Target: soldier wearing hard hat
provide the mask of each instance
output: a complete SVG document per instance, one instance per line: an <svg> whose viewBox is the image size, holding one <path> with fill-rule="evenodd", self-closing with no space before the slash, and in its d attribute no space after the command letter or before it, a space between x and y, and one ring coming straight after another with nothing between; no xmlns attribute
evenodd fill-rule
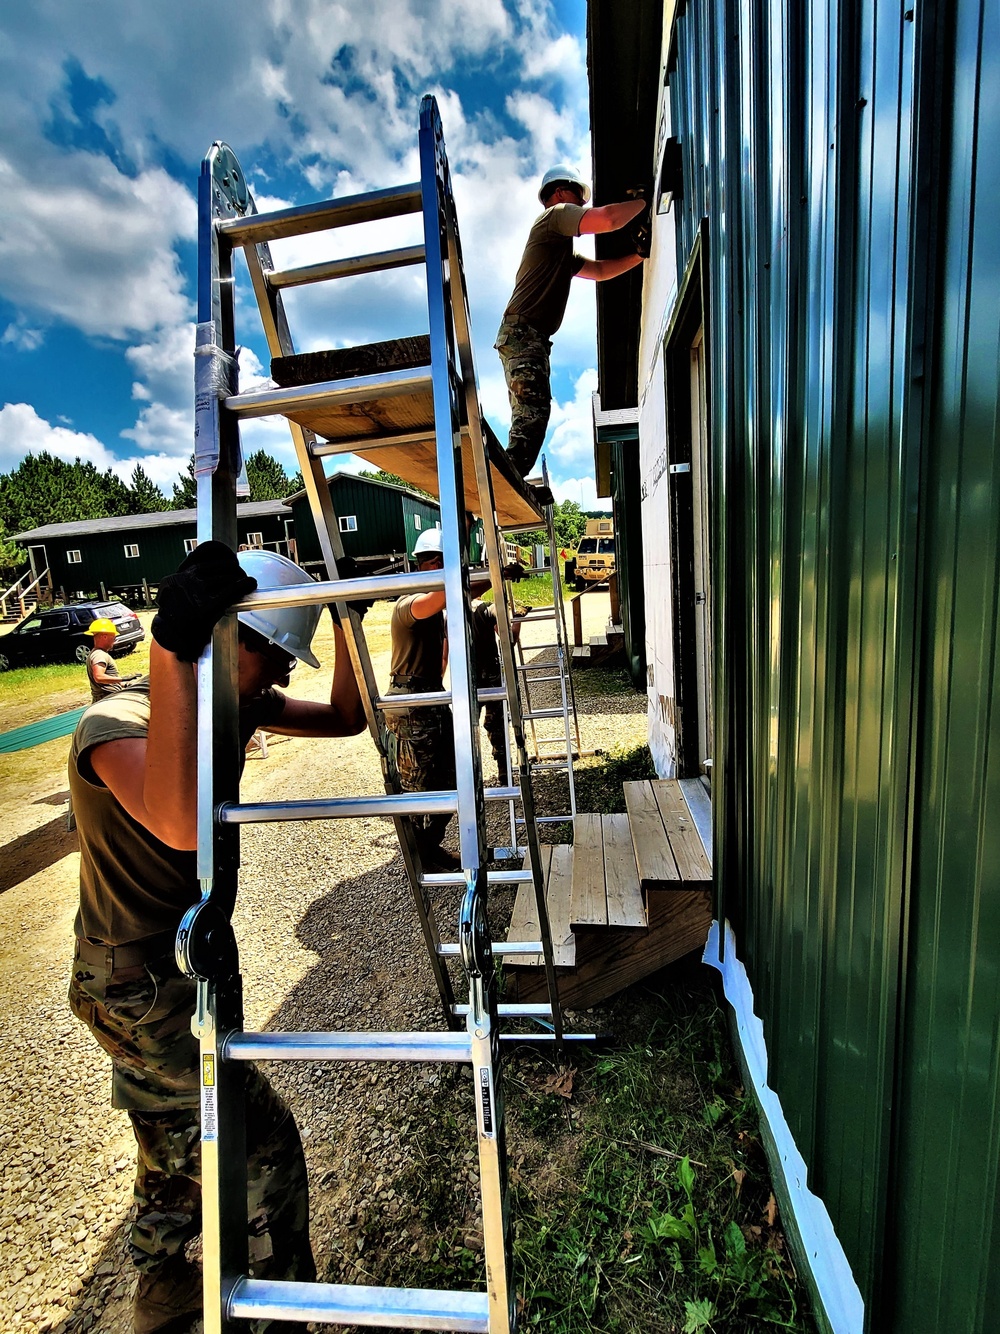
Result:
<svg viewBox="0 0 1000 1334"><path fill-rule="evenodd" d="M111 654L118 634L114 623L105 617L93 620L85 633L93 638L93 646L86 660L86 667L93 703L106 698L133 683L143 679L141 672L122 677Z"/></svg>
<svg viewBox="0 0 1000 1334"><path fill-rule="evenodd" d="M182 916L201 896L197 867L197 696L195 666L220 618L260 583L270 589L311 582L307 573L282 556L263 550L236 554L219 542L200 543L175 574L160 582L147 682L103 699L87 708L73 737L68 776L80 840L80 896L69 1004L113 1060L112 1102L130 1115L139 1154L128 1248L139 1275L133 1308L133 1334L165 1334L187 1328L202 1304L201 1273L184 1251L201 1228L199 1078L199 1047L191 1031L197 984L178 970L173 947ZM291 698L282 692L296 663L321 666L310 645L321 613L316 605L239 612L238 680L241 740L245 744L258 727L293 736L344 736L363 730L364 712L339 623L334 626L335 662L329 702ZM247 1073L248 1231L254 1277L311 1281L316 1275L309 1237L306 1165L293 1115L262 1073L250 1066Z"/></svg>
<svg viewBox="0 0 1000 1334"><path fill-rule="evenodd" d="M550 364L551 339L562 323L573 277L603 282L631 270L648 255L648 228L633 233L635 252L614 258L591 260L573 251L573 237L617 231L635 222L647 207L641 198L587 209L591 194L590 187L572 168L563 164L546 171L537 195L545 210L532 224L510 298L502 320L495 345L503 364L512 414L507 454L523 477L532 470L542 447L551 409Z"/></svg>

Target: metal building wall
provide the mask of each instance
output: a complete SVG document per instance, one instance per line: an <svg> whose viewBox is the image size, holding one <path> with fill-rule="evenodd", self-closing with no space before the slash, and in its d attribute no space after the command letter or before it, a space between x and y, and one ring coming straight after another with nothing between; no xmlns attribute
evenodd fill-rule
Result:
<svg viewBox="0 0 1000 1334"><path fill-rule="evenodd" d="M716 853L722 914L732 922L764 1025L773 1086L864 1293L871 1334L983 1334L997 1328L1000 1246L997 1193L1000 1152L1000 860L996 653L1000 476L997 452L1000 244L992 209L1000 195L1000 20L995 2L964 0L907 8L880 0L687 0L676 17L670 78L672 123L683 149L684 197L678 208L678 270L682 272L703 216L708 219L717 675Z"/></svg>

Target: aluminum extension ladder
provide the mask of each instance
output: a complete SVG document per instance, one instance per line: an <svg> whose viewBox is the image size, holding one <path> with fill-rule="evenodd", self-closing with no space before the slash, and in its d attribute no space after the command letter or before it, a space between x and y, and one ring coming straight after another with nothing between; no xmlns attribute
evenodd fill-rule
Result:
<svg viewBox="0 0 1000 1334"><path fill-rule="evenodd" d="M203 163L199 195L199 322L196 355L196 471L198 486L198 538L236 544L236 486L240 465L239 421L281 412L288 420L330 578L324 582L279 590L259 588L238 606L249 609L336 602L384 776L385 794L291 802L240 803L235 616L224 617L199 665L198 869L203 899L186 915L178 935L178 963L198 981L196 1024L202 1059L202 1164L206 1334L251 1318L511 1334L515 1324L507 1185L500 1020L505 1010L548 1017L553 1043L564 1041L540 867L531 784L518 691L508 696L530 869L508 873L485 870L485 800L510 800L510 787L483 793L468 587L467 507L483 515L505 682L517 682L502 580L493 478L502 467L480 417L465 284L451 184L436 103L429 96L421 103L419 143L421 178L415 185L259 215L233 152L216 143ZM245 1150L240 1062L278 1059L463 1062L473 1067L487 1291L441 1291L255 1280L248 1276ZM230 921L237 890L240 824L259 821L345 818L390 815L395 824L448 1027L444 1032L388 1033L361 1032L245 1033L237 945ZM426 268L430 334L428 365L250 394L238 393L233 259L242 246L273 358L294 355L281 288L423 261ZM444 570L348 579L336 576L343 551L323 469L324 456L375 447L402 448L433 441L441 509ZM444 587L449 621L451 691L435 695L381 697L352 600L395 597ZM386 747L385 708L450 702L454 718L457 782L454 791L402 793ZM424 245L276 273L268 247L271 240L415 212L423 213ZM324 428L325 441L309 426L310 414L349 410L378 396L427 396L432 417L420 430L391 428L362 440ZM526 880L534 886L541 940L509 946L491 943L485 910L490 883ZM543 953L552 1002L544 1007L498 1005L495 953ZM462 874L425 874L406 816L446 812L458 815ZM455 944L440 941L430 896L438 884L465 886ZM459 955L468 981L468 1003L456 1004L445 960ZM510 475L500 483L530 502L530 493ZM470 452L474 480L463 474L463 448Z"/></svg>
<svg viewBox="0 0 1000 1334"><path fill-rule="evenodd" d="M577 813L574 761L589 753L582 750L573 681L555 533L553 505L550 500L543 509L546 534L549 544L552 605L529 608L520 614L514 610L514 591L507 586L508 618L513 626L552 622L555 638L550 642L525 646L519 634L513 637L514 665L524 706L522 720L529 723L532 751L528 759L533 772L566 772L568 811L535 817L536 824L571 822ZM510 849L497 849L497 855L522 853L517 828L524 823L524 816L517 816L513 799L509 804ZM535 688L558 681L559 706L542 706L533 693ZM543 454L540 481L543 494L551 495L547 465ZM529 661L525 654L526 646L535 652L554 653L554 660ZM555 726L554 736L540 735L538 724ZM510 750L508 744L508 775L512 774ZM501 529L505 534L519 531L515 529ZM545 572L531 569L532 574Z"/></svg>

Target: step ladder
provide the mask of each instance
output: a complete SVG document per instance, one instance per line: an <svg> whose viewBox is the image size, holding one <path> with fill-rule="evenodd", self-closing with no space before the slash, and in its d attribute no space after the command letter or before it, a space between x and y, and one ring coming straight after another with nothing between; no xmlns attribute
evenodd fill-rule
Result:
<svg viewBox="0 0 1000 1334"><path fill-rule="evenodd" d="M196 452L199 542L215 538L236 547L236 487L241 464L239 422L279 412L288 419L329 577L311 586L257 590L232 611L336 602L383 775L385 792L360 797L242 803L239 798L235 616L224 617L199 665L198 869L203 899L187 913L178 934L178 962L198 983L196 1025L202 1056L202 1151L206 1333L215 1334L251 1318L511 1334L515 1323L501 1063L501 1018L538 1017L551 1026L542 1037L557 1045L571 1039L562 1029L519 693L506 692L518 782L483 791L472 645L465 510L483 514L504 681L518 682L501 572L499 525L527 524L541 516L540 501L516 474L479 411L465 281L451 184L437 104L427 96L420 108L419 183L260 215L232 149L217 142L203 163L199 195L199 320L196 351ZM246 1231L246 1167L240 1063L249 1060L464 1062L473 1067L487 1291L440 1291L267 1281L250 1278ZM375 816L393 818L445 1019L445 1032L245 1033L238 948L230 922L236 895L242 823ZM374 454L379 463L439 495L445 569L345 579L336 573L344 554L323 468L323 458L340 453ZM281 293L286 288L417 263L426 266L429 336L296 359ZM436 696L381 696L354 602L444 588L449 626L451 689ZM403 793L386 741L385 709L434 702L452 706L456 752L455 790ZM280 271L271 262L270 241L413 213L422 214L424 244ZM279 388L238 392L234 255L240 247L245 257ZM539 940L507 944L491 941L486 913L490 885L531 881L538 907ZM521 801L527 856L523 871L486 870L486 801ZM529 951L545 958L550 1000L546 1005L501 1006L494 957ZM407 816L456 814L463 871L455 874L427 874ZM464 888L455 942L441 940L433 909L433 892L444 884ZM457 1002L446 961L461 959L468 999Z"/></svg>

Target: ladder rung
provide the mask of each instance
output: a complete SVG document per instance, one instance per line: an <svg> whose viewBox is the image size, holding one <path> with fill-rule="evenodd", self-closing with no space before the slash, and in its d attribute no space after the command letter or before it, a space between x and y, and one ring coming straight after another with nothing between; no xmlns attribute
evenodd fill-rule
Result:
<svg viewBox="0 0 1000 1334"><path fill-rule="evenodd" d="M309 454L314 457L323 457L353 453L362 448L366 451L384 447L400 448L423 443L432 443L435 437L432 429L423 429L419 431L399 434L362 436L332 441L316 440L309 447Z"/></svg>
<svg viewBox="0 0 1000 1334"><path fill-rule="evenodd" d="M432 378L427 368L415 368L320 382L312 385L261 390L230 396L224 400L226 409L239 419L254 418L284 414L318 407L345 406L373 400L431 392Z"/></svg>
<svg viewBox="0 0 1000 1334"><path fill-rule="evenodd" d="M533 644L523 646L526 651L535 652L540 651L555 650L564 647L558 641L553 643ZM534 664L537 666L553 666L551 662L546 664Z"/></svg>
<svg viewBox="0 0 1000 1334"><path fill-rule="evenodd" d="M531 954L541 954L543 950L541 942L492 942L492 953L497 956L507 956ZM436 950L437 954L446 957L457 956L461 953L458 943L442 943L437 945Z"/></svg>
<svg viewBox="0 0 1000 1334"><path fill-rule="evenodd" d="M421 883L427 887L462 886L466 885L466 878L464 874L456 872L447 872L443 873L428 873L421 878ZM531 870L502 871L487 871L487 879L489 884L509 884L531 882L533 877Z"/></svg>
<svg viewBox="0 0 1000 1334"><path fill-rule="evenodd" d="M568 822L573 818L569 812L563 815L535 816L535 824L552 823L563 823ZM524 824L526 823L523 817L517 816L515 822L517 824Z"/></svg>
<svg viewBox="0 0 1000 1334"><path fill-rule="evenodd" d="M259 588L233 607L233 611L303 606L360 600L397 598L406 594L436 591L444 589L444 574L439 569L384 575L374 575L342 580L297 584L281 588Z"/></svg>
<svg viewBox="0 0 1000 1334"><path fill-rule="evenodd" d="M397 1288L355 1285L250 1279L243 1277L238 1280L229 1299L228 1317L241 1319L295 1320L305 1326L305 1322L417 1330L459 1331L463 1334L489 1334L489 1303L487 1293Z"/></svg>
<svg viewBox="0 0 1000 1334"><path fill-rule="evenodd" d="M531 686L545 682L562 680L562 677L558 674L552 674L554 675L540 676L532 679L528 684ZM540 664L535 667L536 671L539 666L551 667L551 664ZM527 671L532 669L528 666L521 668L517 670Z"/></svg>
<svg viewBox="0 0 1000 1334"><path fill-rule="evenodd" d="M555 620L555 615L552 611L542 614L531 614L517 615L511 618L511 622L515 624L522 623L520 624Z"/></svg>
<svg viewBox="0 0 1000 1334"><path fill-rule="evenodd" d="M449 690L439 692L423 692L403 693L386 696L379 696L375 702L376 707L384 711L394 711L416 707L426 707L434 705L448 705L452 703L453 697ZM501 687L485 687L476 692L479 704L506 700L506 688Z"/></svg>
<svg viewBox="0 0 1000 1334"><path fill-rule="evenodd" d="M484 789L484 800L499 801L521 800L520 786L508 786L506 787L488 788Z"/></svg>
<svg viewBox="0 0 1000 1334"><path fill-rule="evenodd" d="M467 1034L460 1032L287 1032L269 1033L237 1032L225 1037L220 1050L222 1059L234 1061L283 1060L429 1061L464 1062L471 1060L471 1044Z"/></svg>
<svg viewBox="0 0 1000 1334"><path fill-rule="evenodd" d="M561 717L565 716L564 711L560 708L548 708L525 713L521 716L525 721Z"/></svg>
<svg viewBox="0 0 1000 1334"><path fill-rule="evenodd" d="M241 803L222 803L217 810L217 820L222 824L233 824L349 818L371 816L404 816L458 813L457 791L430 791L379 795L356 798L326 798L279 802Z"/></svg>
<svg viewBox="0 0 1000 1334"><path fill-rule="evenodd" d="M219 233L226 236L234 245L254 244L344 226L414 213L421 211L421 194L419 182L402 186L249 216L245 218L220 221L216 225Z"/></svg>
<svg viewBox="0 0 1000 1334"><path fill-rule="evenodd" d="M501 1003L497 1008L499 1017L527 1017L552 1018L552 1012L551 1005L538 1003ZM453 1015L464 1016L469 1014L471 1007L467 1004L456 1004L451 1007Z"/></svg>
<svg viewBox="0 0 1000 1334"><path fill-rule="evenodd" d="M331 260L326 262L292 269L273 271L265 275L268 286L275 289L287 288L334 279L387 270L422 263L425 259L425 247L420 245L348 258Z"/></svg>

